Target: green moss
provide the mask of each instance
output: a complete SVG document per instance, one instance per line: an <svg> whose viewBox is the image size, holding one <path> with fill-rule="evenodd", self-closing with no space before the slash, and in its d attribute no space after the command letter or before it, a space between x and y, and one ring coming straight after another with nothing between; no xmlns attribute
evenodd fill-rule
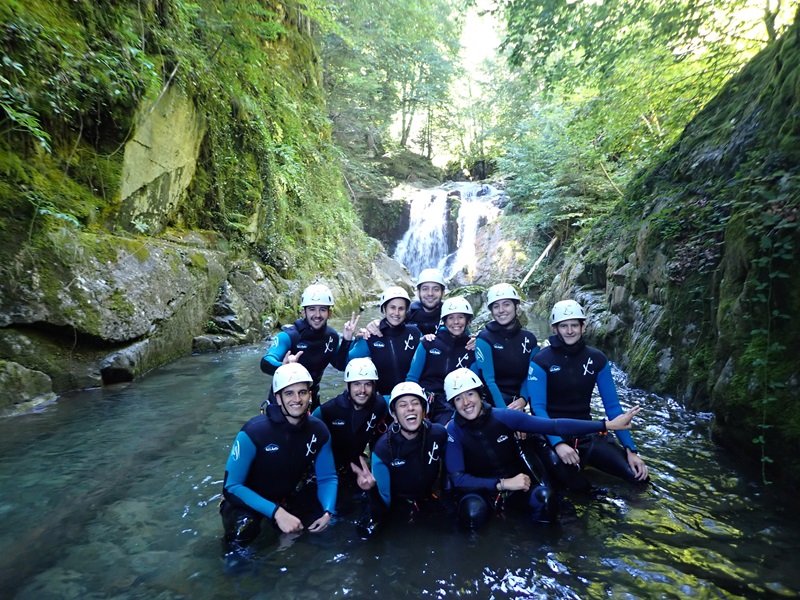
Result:
<svg viewBox="0 0 800 600"><path fill-rule="evenodd" d="M199 252L193 252L190 257L191 264L196 268L202 270L206 269L208 262L206 257L203 253Z"/></svg>

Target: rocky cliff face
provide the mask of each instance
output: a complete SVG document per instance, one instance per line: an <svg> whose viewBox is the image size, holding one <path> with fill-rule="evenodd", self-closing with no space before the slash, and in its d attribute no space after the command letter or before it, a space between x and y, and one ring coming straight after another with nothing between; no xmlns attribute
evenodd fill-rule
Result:
<svg viewBox="0 0 800 600"><path fill-rule="evenodd" d="M199 2L188 12L171 3L115 3L91 9L79 3L32 2L0 7L0 15L10 25L2 31L4 67L10 65L20 104L11 106L28 119L0 140L0 228L5 243L0 248L0 413L15 412L68 390L128 381L180 355L258 341L297 317L301 290L314 280L331 286L341 315L390 284L412 286L407 270L387 257L380 244L364 236L341 187L341 174L331 152L321 93L318 60L302 13L268 1L256 13L210 0ZM216 19L237 23L236 41L185 34ZM163 66L164 56L180 56L183 62ZM83 102L90 91L94 102Z"/></svg>
<svg viewBox="0 0 800 600"><path fill-rule="evenodd" d="M680 141L633 184L626 194L622 214L591 233L569 252L564 270L540 302L541 311L558 299L573 296L590 307L595 339L627 369L634 384L674 396L691 407L715 412L718 439L767 468L765 478L776 469L795 480L800 479L797 462L779 448L796 446L800 438L800 363L792 349L800 331L800 296L794 283L800 275L798 256L800 179L800 127L797 116L800 105L800 24L796 24L784 38L757 56L687 127Z"/></svg>

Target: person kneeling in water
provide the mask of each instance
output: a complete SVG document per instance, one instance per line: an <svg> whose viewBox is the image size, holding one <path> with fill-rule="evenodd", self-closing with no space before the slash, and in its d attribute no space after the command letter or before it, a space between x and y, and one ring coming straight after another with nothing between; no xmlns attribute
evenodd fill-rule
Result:
<svg viewBox="0 0 800 600"><path fill-rule="evenodd" d="M447 374L444 383L446 397L455 404L456 416L447 426L448 440L445 462L458 499L458 514L460 523L469 528L478 528L488 520L491 505L497 510L505 506L528 506L535 520L552 521L557 510L553 493L542 477L543 470L537 462L537 467L531 468L532 462L521 450L515 437L515 431L553 435L575 435L612 430L630 429L632 419L641 409L637 406L610 421L592 421L568 419L548 419L530 416L521 411L494 409L482 399L482 381L470 369L462 368ZM534 486L531 480L539 480L539 485Z"/></svg>

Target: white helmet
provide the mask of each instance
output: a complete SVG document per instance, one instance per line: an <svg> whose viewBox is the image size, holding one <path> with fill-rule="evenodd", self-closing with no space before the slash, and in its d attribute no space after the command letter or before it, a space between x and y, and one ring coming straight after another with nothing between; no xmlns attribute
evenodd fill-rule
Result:
<svg viewBox="0 0 800 600"><path fill-rule="evenodd" d="M467 368L459 368L449 373L444 380L444 389L446 398L449 402L456 396L466 391L482 387L483 384L479 377L471 370Z"/></svg>
<svg viewBox="0 0 800 600"><path fill-rule="evenodd" d="M428 408L428 402L423 390L419 384L415 382L400 382L394 386L390 395L389 406L390 413L394 413L394 409L397 399L403 396L410 395L417 397L421 400L424 412L427 412Z"/></svg>
<svg viewBox="0 0 800 600"><path fill-rule="evenodd" d="M380 309L383 310L384 305L389 301L396 298L401 298L407 301L407 308L410 304L411 300L406 290L398 286L391 286L383 291L380 297Z"/></svg>
<svg viewBox="0 0 800 600"><path fill-rule="evenodd" d="M417 288L424 283L436 283L442 286L443 290L446 286L443 275L438 269L432 268L421 270L417 280Z"/></svg>
<svg viewBox="0 0 800 600"><path fill-rule="evenodd" d="M379 379L376 367L371 359L366 357L362 358L355 358L347 363L344 373L344 382L348 383L357 381L370 380L376 381Z"/></svg>
<svg viewBox="0 0 800 600"><path fill-rule="evenodd" d="M557 302L552 308L550 322L551 326L563 321L572 319L585 320L586 316L584 309L577 301L569 299Z"/></svg>
<svg viewBox="0 0 800 600"><path fill-rule="evenodd" d="M512 300L518 302L522 301L517 291L512 285L505 283L500 283L489 288L487 292L487 304L489 308L496 301L504 299Z"/></svg>
<svg viewBox="0 0 800 600"><path fill-rule="evenodd" d="M313 379L307 369L302 365L298 363L287 363L277 368L273 376L272 385L273 393L277 393L288 386L294 384L301 382L313 383Z"/></svg>
<svg viewBox="0 0 800 600"><path fill-rule="evenodd" d="M446 316L456 313L462 313L472 317L474 313L472 308L468 301L463 297L458 296L444 300L441 310L441 319L444 320Z"/></svg>
<svg viewBox="0 0 800 600"><path fill-rule="evenodd" d="M333 306L334 304L333 296L331 291L327 286L320 284L314 284L307 287L302 294L301 303L301 307L304 308L308 306Z"/></svg>

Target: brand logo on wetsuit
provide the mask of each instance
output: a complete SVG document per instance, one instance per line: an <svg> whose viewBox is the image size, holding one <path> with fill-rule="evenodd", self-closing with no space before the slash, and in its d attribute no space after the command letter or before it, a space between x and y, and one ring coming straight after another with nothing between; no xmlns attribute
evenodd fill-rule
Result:
<svg viewBox="0 0 800 600"><path fill-rule="evenodd" d="M504 348L504 346L503 345L499 343L495 343L493 346L493 348L499 350L503 350Z"/></svg>
<svg viewBox="0 0 800 600"><path fill-rule="evenodd" d="M593 366L593 361L591 356L583 366L584 372L584 376L588 375L592 375L595 373L594 370L590 370L589 368L592 364Z"/></svg>
<svg viewBox="0 0 800 600"><path fill-rule="evenodd" d="M414 349L416 345L412 344L412 343L414 339L413 335L411 334L410 333L406 341L405 339L404 346L404 350Z"/></svg>
<svg viewBox="0 0 800 600"><path fill-rule="evenodd" d="M525 354L532 352L530 348L528 348L528 344L530 341L530 339L526 337L521 345L522 345L522 352Z"/></svg>
<svg viewBox="0 0 800 600"><path fill-rule="evenodd" d="M469 359L469 355L468 353L463 356L459 358L456 366L457 368L461 368L467 366L463 363Z"/></svg>
<svg viewBox="0 0 800 600"><path fill-rule="evenodd" d="M307 457L311 454L316 454L316 449L312 449L313 444L317 441L316 435L312 433L312 437L311 439L306 445L307 450L306 455Z"/></svg>
<svg viewBox="0 0 800 600"><path fill-rule="evenodd" d="M272 339L271 346L273 348L277 347L279 342L277 337L276 337Z"/></svg>
<svg viewBox="0 0 800 600"><path fill-rule="evenodd" d="M279 446L275 444L270 444L264 448L265 452L275 452L279 450Z"/></svg>
<svg viewBox="0 0 800 600"><path fill-rule="evenodd" d="M384 348L385 346L384 342L380 341L377 341L372 345L376 348Z"/></svg>
<svg viewBox="0 0 800 600"><path fill-rule="evenodd" d="M308 344L305 342L301 342L297 344L297 348L301 350L304 350L308 348Z"/></svg>
<svg viewBox="0 0 800 600"><path fill-rule="evenodd" d="M480 348L476 348L475 351L476 358L479 362L483 362L484 360L484 356Z"/></svg>
<svg viewBox="0 0 800 600"><path fill-rule="evenodd" d="M430 452L428 452L428 463L429 465L433 463L434 461L438 461L439 457L435 454L439 447L438 448L438 443L434 441L433 444L432 448Z"/></svg>
<svg viewBox="0 0 800 600"><path fill-rule="evenodd" d="M508 440L508 436L504 434L501 434L497 439L497 443L501 443L507 440Z"/></svg>
<svg viewBox="0 0 800 600"><path fill-rule="evenodd" d="M333 348L332 346L334 341L332 336L328 336L330 337L326 343L324 353L333 352Z"/></svg>
<svg viewBox="0 0 800 600"><path fill-rule="evenodd" d="M437 348L433 348L429 350L429 353L433 355L441 355L441 351Z"/></svg>
<svg viewBox="0 0 800 600"><path fill-rule="evenodd" d="M399 467L404 465L405 464L405 460L401 459L396 459L392 461L391 466L395 467Z"/></svg>
<svg viewBox="0 0 800 600"><path fill-rule="evenodd" d="M369 420L366 425L366 431L368 431L373 428L374 428L374 424L376 420L376 414L372 413Z"/></svg>
<svg viewBox="0 0 800 600"><path fill-rule="evenodd" d="M557 365L553 365L549 368L549 372L554 373L559 372L561 369L561 367Z"/></svg>
<svg viewBox="0 0 800 600"><path fill-rule="evenodd" d="M346 423L342 420L334 420L331 424L331 425L338 426L344 426L345 424Z"/></svg>
<svg viewBox="0 0 800 600"><path fill-rule="evenodd" d="M231 456L234 460L238 460L238 459L240 455L240 446L238 441L236 441L233 446L231 452Z"/></svg>

